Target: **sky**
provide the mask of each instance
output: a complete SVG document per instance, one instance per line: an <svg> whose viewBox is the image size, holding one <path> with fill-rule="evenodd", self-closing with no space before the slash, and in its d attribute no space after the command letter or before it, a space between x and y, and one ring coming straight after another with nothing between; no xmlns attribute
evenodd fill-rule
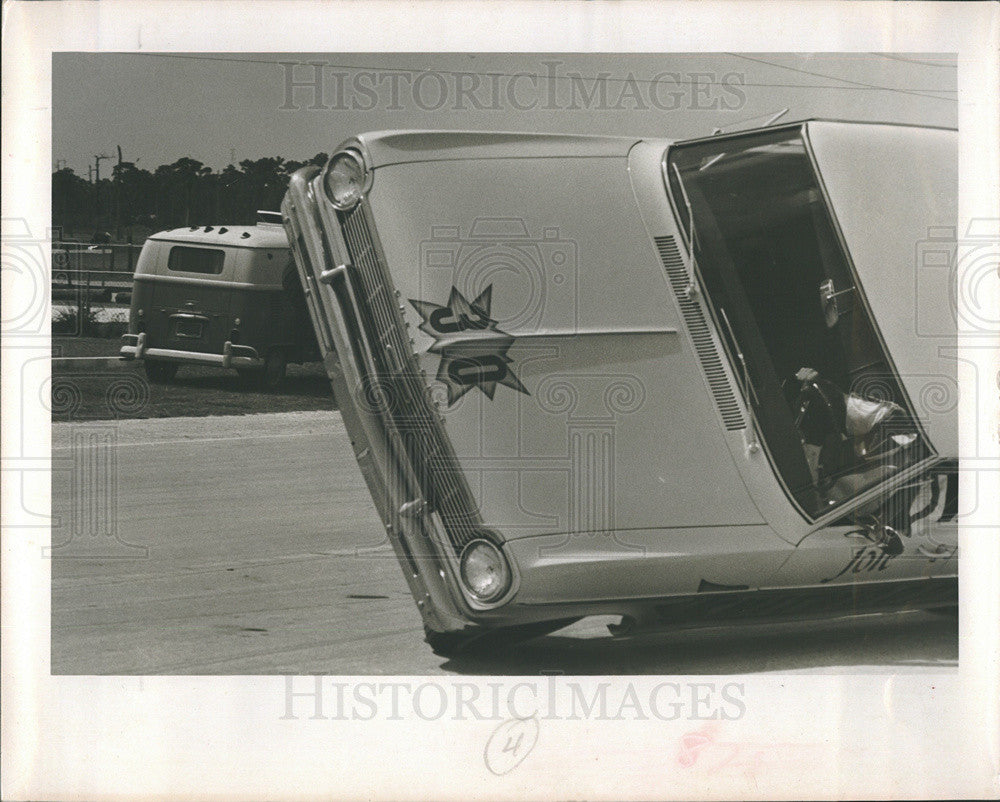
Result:
<svg viewBox="0 0 1000 802"><path fill-rule="evenodd" d="M331 150L353 134L384 129L464 129L636 135L682 139L760 124L787 107L783 121L816 117L957 126L956 59L946 54L570 54L448 53L444 54L56 53L53 57L53 166L67 166L86 178L97 153L112 157L101 163L101 177L108 177L119 145L124 159L148 170L190 156L217 171L230 163L271 156L300 160Z"/></svg>

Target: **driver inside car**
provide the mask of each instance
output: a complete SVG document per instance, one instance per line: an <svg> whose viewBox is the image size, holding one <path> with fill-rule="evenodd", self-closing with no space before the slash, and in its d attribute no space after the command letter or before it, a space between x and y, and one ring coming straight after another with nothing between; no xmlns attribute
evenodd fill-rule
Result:
<svg viewBox="0 0 1000 802"><path fill-rule="evenodd" d="M888 457L899 449L907 447L918 439L902 407L890 400L869 400L855 393L845 393L832 383L822 378L815 369L803 367L794 375L800 386L795 405L795 424L801 436L806 460L816 486L834 502L856 493L874 478L872 472L882 473L895 468L887 463Z"/></svg>

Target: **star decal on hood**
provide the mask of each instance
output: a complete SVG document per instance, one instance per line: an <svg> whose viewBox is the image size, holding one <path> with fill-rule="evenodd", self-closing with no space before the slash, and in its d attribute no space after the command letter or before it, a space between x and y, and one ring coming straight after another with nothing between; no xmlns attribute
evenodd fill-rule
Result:
<svg viewBox="0 0 1000 802"><path fill-rule="evenodd" d="M419 328L435 340L428 350L441 356L436 378L447 387L449 408L474 387L478 387L489 399L493 399L498 385L504 385L525 394L530 394L511 369L512 360L506 354L516 338L498 329L498 322L491 318L492 284L470 302L453 286L446 306L425 301L410 299L411 304L422 318Z"/></svg>

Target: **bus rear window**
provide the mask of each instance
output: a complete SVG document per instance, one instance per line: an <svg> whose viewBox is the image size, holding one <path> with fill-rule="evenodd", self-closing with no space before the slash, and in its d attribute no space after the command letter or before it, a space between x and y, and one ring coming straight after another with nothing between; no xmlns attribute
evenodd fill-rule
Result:
<svg viewBox="0 0 1000 802"><path fill-rule="evenodd" d="M190 247L184 246L176 246L171 248L168 259L168 270L175 271L208 274L220 274L223 270L225 254L223 250Z"/></svg>

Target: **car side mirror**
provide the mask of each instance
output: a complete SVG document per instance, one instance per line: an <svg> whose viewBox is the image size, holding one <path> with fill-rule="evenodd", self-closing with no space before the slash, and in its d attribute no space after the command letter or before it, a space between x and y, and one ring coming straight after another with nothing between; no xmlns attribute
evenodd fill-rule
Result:
<svg viewBox="0 0 1000 802"><path fill-rule="evenodd" d="M854 291L854 287L839 291L835 291L832 278L821 282L819 289L821 305L823 310L825 323L827 328L833 328L839 321L840 313L837 301L837 297Z"/></svg>

